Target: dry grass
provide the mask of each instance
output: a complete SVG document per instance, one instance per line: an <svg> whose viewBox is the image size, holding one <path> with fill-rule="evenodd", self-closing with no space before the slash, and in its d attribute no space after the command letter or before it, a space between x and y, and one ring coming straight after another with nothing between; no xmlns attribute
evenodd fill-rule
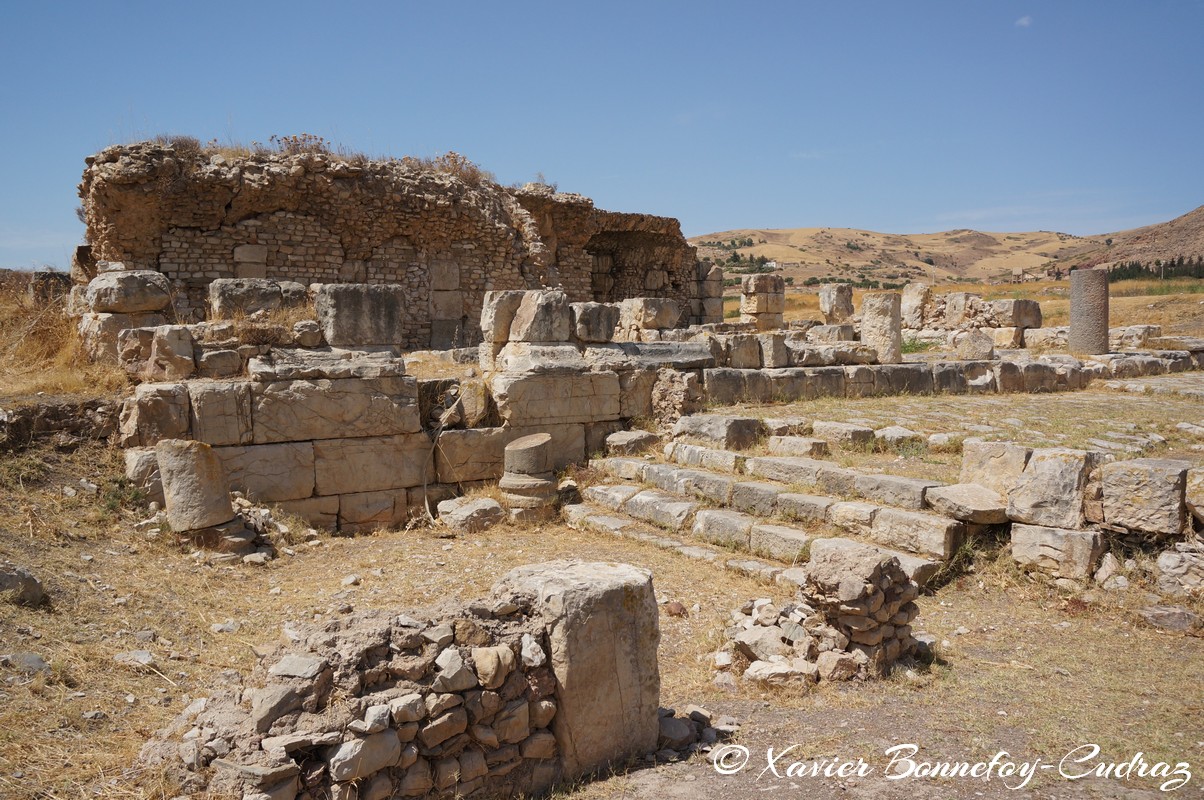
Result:
<svg viewBox="0 0 1204 800"><path fill-rule="evenodd" d="M26 296L24 283L13 280L0 284L0 319L5 320L0 327L0 397L13 398L44 392L50 394L97 394L115 390L125 385L127 379L118 368L90 363L80 344L75 321L65 314L65 300L59 299L43 304L32 304Z"/></svg>

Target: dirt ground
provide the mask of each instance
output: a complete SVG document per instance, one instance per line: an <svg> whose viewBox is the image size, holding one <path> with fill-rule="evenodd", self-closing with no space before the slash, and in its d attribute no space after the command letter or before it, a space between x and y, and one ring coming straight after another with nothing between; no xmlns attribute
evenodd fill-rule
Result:
<svg viewBox="0 0 1204 800"><path fill-rule="evenodd" d="M915 760L989 761L1001 749L1015 760L1053 764L1080 745L1100 746L1097 762L1127 761L1140 751L1147 760L1204 766L1204 639L1160 633L1141 622L1134 610L1156 600L1143 556L1128 574L1133 588L1117 594L1093 589L1071 597L1012 569L1006 554L987 548L963 576L921 600L916 628L937 636L937 660L874 683L821 687L809 693L769 692L742 683L732 695L713 686L709 664L730 610L760 595L784 599L784 590L646 545L554 525L538 528L506 526L458 539L442 539L427 528L298 544L267 566L212 567L200 564L164 537L134 531L142 515L135 494L121 484L117 452L95 444L68 455L46 448L0 459L0 556L25 565L43 578L54 602L38 610L0 604L0 653L34 652L50 663L50 673L31 676L0 666L0 797L170 796L170 789L136 768L137 749L225 669L247 670L256 660L255 645L276 640L285 621L334 617L350 607L413 608L447 597L468 598L484 594L497 577L518 564L567 557L628 562L650 568L660 600L678 600L693 612L686 618L661 615L662 704L696 703L742 721L734 744L749 749L748 767L722 776L700 757L652 769L636 763L620 774L562 792L580 798L748 797L809 792L817 797L1144 797L1160 794L1151 779L1068 781L1044 769L1019 793L1000 780L887 778L890 746L912 743L921 749ZM1204 419L1198 402L1094 392L1036 397L895 398L894 409L904 419L943 409L961 422L1004 414L1022 420L1085 420L1083 402L1110 409L1096 426L1122 419L1150 431L1167 431L1174 419ZM793 746L778 768L798 759L865 760L871 773L859 778L781 777L765 771L768 750ZM867 417L891 411L888 398L809 409ZM157 667L140 673L113 663L116 652L151 649ZM96 494L65 492L83 477L100 485ZM1176 440L1163 445L1200 460L1190 441ZM1196 776L1178 795L1198 797L1204 776ZM892 471L905 461L926 455L891 454ZM214 634L209 626L229 621L237 630ZM341 585L350 573L361 577L358 587Z"/></svg>

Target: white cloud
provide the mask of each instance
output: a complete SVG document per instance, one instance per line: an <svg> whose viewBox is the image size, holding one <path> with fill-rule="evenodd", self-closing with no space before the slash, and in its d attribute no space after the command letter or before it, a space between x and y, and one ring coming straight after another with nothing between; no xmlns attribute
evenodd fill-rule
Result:
<svg viewBox="0 0 1204 800"><path fill-rule="evenodd" d="M1031 27L1033 23L1033 19L1030 15L1025 15L1018 19L1014 23L1016 27L1025 28Z"/></svg>

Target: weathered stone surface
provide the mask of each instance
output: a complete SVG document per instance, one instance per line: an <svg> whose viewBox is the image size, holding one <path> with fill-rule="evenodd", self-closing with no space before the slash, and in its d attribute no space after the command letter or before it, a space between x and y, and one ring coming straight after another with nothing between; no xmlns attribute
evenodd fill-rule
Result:
<svg viewBox="0 0 1204 800"><path fill-rule="evenodd" d="M153 448L129 448L124 451L125 476L137 488L142 490L145 494L148 502L158 502L161 507L164 503L163 487L156 457Z"/></svg>
<svg viewBox="0 0 1204 800"><path fill-rule="evenodd" d="M89 282L86 293L88 307L95 313L114 313L125 314L160 311L170 305L171 299L170 283L162 273L150 270L110 271L99 275Z"/></svg>
<svg viewBox="0 0 1204 800"><path fill-rule="evenodd" d="M1013 521L1055 528L1080 528L1083 522L1083 491L1089 475L1098 463L1098 454L1088 451L1059 448L1034 450L1025 468L1008 495L1008 517Z"/></svg>
<svg viewBox="0 0 1204 800"><path fill-rule="evenodd" d="M813 537L805 531L787 526L768 524L754 524L750 530L749 548L754 552L790 564L801 563Z"/></svg>
<svg viewBox="0 0 1204 800"><path fill-rule="evenodd" d="M812 425L813 436L845 447L864 448L872 445L875 438L873 429L868 427L851 423L816 420Z"/></svg>
<svg viewBox="0 0 1204 800"><path fill-rule="evenodd" d="M438 503L438 513L440 522L455 532L468 533L480 532L504 521L507 513L497 501L487 498L472 499L464 498L458 498Z"/></svg>
<svg viewBox="0 0 1204 800"><path fill-rule="evenodd" d="M362 738L355 738L332 749L328 757L328 767L332 779L336 781L350 781L369 775L396 764L401 758L401 744L395 731L387 730Z"/></svg>
<svg viewBox="0 0 1204 800"><path fill-rule="evenodd" d="M995 355L994 350L995 346L994 337L976 329L955 334L953 338L953 342L958 359L973 361L994 359Z"/></svg>
<svg viewBox="0 0 1204 800"><path fill-rule="evenodd" d="M818 670L816 665L800 658L789 662L754 661L742 675L743 680L780 688L795 688L808 686L818 681Z"/></svg>
<svg viewBox="0 0 1204 800"><path fill-rule="evenodd" d="M886 474L857 474L854 480L855 489L858 494L874 502L916 510L924 509L926 492L933 487L942 486L939 482Z"/></svg>
<svg viewBox="0 0 1204 800"><path fill-rule="evenodd" d="M132 329L152 328L166 324L164 316L154 311L130 314L86 313L81 316L77 329L85 352L92 360L105 363L116 364L120 362L119 345L121 332Z"/></svg>
<svg viewBox="0 0 1204 800"><path fill-rule="evenodd" d="M483 341L488 344L501 344L510 340L510 329L515 315L527 292L514 290L506 291L489 291L485 293L481 317L481 325Z"/></svg>
<svg viewBox="0 0 1204 800"><path fill-rule="evenodd" d="M673 435L701 440L728 449L740 450L748 448L761 437L763 429L759 419L755 418L704 414L698 414L681 417L673 427Z"/></svg>
<svg viewBox="0 0 1204 800"><path fill-rule="evenodd" d="M964 525L960 522L931 514L884 507L879 509L873 520L871 535L874 540L892 548L897 548L913 553L932 556L942 559L949 559L960 545L965 532Z"/></svg>
<svg viewBox="0 0 1204 800"><path fill-rule="evenodd" d="M248 444L252 439L250 381L218 381L196 380L187 383L190 406L191 428L193 438L214 446Z"/></svg>
<svg viewBox="0 0 1204 800"><path fill-rule="evenodd" d="M828 509L836 502L833 498L795 493L783 493L778 495L776 507L777 512L787 518L801 522L814 523L821 523L826 520Z"/></svg>
<svg viewBox="0 0 1204 800"><path fill-rule="evenodd" d="M321 284L314 287L314 305L325 341L333 347L355 347L369 345L401 344L407 340L404 324L407 313L407 290L405 286L393 284Z"/></svg>
<svg viewBox="0 0 1204 800"><path fill-rule="evenodd" d="M823 325L810 328L806 333L807 342L824 343L852 342L856 340L856 332L854 326L850 324L841 324L837 325Z"/></svg>
<svg viewBox="0 0 1204 800"><path fill-rule="evenodd" d="M607 436L605 440L606 450L609 455L636 455L644 452L656 446L660 442L660 438L655 434L645 430L631 430L629 431L618 431Z"/></svg>
<svg viewBox="0 0 1204 800"><path fill-rule="evenodd" d="M963 484L977 484L997 492L1002 498L1006 498L1024 470L1032 453L1032 449L1008 442L994 442L966 441L963 445L963 457L959 482Z"/></svg>
<svg viewBox="0 0 1204 800"><path fill-rule="evenodd" d="M655 490L646 490L636 494L626 501L623 508L627 513L670 530L681 530L689 524L699 504L682 500L672 495Z"/></svg>
<svg viewBox="0 0 1204 800"><path fill-rule="evenodd" d="M151 337L148 358L142 370L142 378L151 381L168 381L181 380L191 377L195 371L194 348L191 332L187 326L173 325L164 325L154 328Z"/></svg>
<svg viewBox="0 0 1204 800"><path fill-rule="evenodd" d="M517 666L517 659L512 649L506 646L501 645L490 647L473 647L471 655L480 685L489 690L497 689L503 685L510 674Z"/></svg>
<svg viewBox="0 0 1204 800"><path fill-rule="evenodd" d="M822 439L798 436L771 436L768 443L769 452L774 455L812 457L821 457L829 454L828 442Z"/></svg>
<svg viewBox="0 0 1204 800"><path fill-rule="evenodd" d="M1159 591L1170 596L1198 595L1204 592L1204 541L1198 539L1177 543L1170 549L1160 554L1155 564L1158 572L1157 585Z"/></svg>
<svg viewBox="0 0 1204 800"><path fill-rule="evenodd" d="M40 605L45 600L45 592L41 581L27 569L7 561L0 561L0 599L6 599L14 603L31 607Z"/></svg>
<svg viewBox="0 0 1204 800"><path fill-rule="evenodd" d="M619 328L624 331L639 330L661 330L675 327L681 315L680 305L670 299L639 297L625 300L620 303L620 313Z"/></svg>
<svg viewBox="0 0 1204 800"><path fill-rule="evenodd" d="M1018 565L1038 569L1055 577L1082 580L1090 577L1103 551L1103 541L1098 531L1069 530L1039 525L1012 524L1011 549L1013 558Z"/></svg>
<svg viewBox="0 0 1204 800"><path fill-rule="evenodd" d="M390 351L368 351L343 349L328 347L317 349L274 347L268 354L251 358L248 363L248 372L253 379L260 382L287 381L303 379L328 379L359 378L368 379L401 377L405 375L405 360Z"/></svg>
<svg viewBox="0 0 1204 800"><path fill-rule="evenodd" d="M252 384L253 441L257 444L314 439L378 436L418 432L421 428L418 416L417 387L413 378L396 378L278 381Z"/></svg>
<svg viewBox="0 0 1204 800"><path fill-rule="evenodd" d="M1204 467L1189 470L1185 479L1185 505L1192 516L1199 522L1204 523Z"/></svg>
<svg viewBox="0 0 1204 800"><path fill-rule="evenodd" d="M573 330L572 311L566 294L560 290L527 291L519 304L511 323L508 339L512 342L555 343L570 341Z"/></svg>
<svg viewBox="0 0 1204 800"><path fill-rule="evenodd" d="M879 364L896 364L902 362L901 307L901 295L893 293L868 294L863 297L861 312L861 343L877 351Z"/></svg>
<svg viewBox="0 0 1204 800"><path fill-rule="evenodd" d="M242 491L251 502L268 503L309 498L314 492L314 453L313 442L303 442L221 447L213 448L220 461L227 476L230 491Z"/></svg>
<svg viewBox="0 0 1204 800"><path fill-rule="evenodd" d="M745 462L744 469L747 474L784 483L811 486L817 484L819 474L822 469L833 465L829 462L801 457L753 457Z"/></svg>
<svg viewBox="0 0 1204 800"><path fill-rule="evenodd" d="M924 283L908 283L903 288L901 300L901 320L904 327L909 329L916 330L924 328L926 321L925 315L926 309L931 299L931 289Z"/></svg>
<svg viewBox="0 0 1204 800"><path fill-rule="evenodd" d="M546 432L526 435L509 442L504 449L504 467L506 473L529 476L543 476L552 470L551 449L552 436Z"/></svg>
<svg viewBox="0 0 1204 800"><path fill-rule="evenodd" d="M370 531L398 526L406 521L411 504L409 493L405 488L342 494L337 496L339 504L337 522L340 531L347 532Z"/></svg>
<svg viewBox="0 0 1204 800"><path fill-rule="evenodd" d="M726 510L707 509L696 512L692 532L695 537L714 544L745 550L749 549L749 536L751 528L757 522L755 518L739 512Z"/></svg>
<svg viewBox="0 0 1204 800"><path fill-rule="evenodd" d="M504 470L504 451L509 432L502 428L476 428L461 430L445 430L439 434L435 449L435 463L438 480L444 483L460 483L484 480L496 480L502 477Z"/></svg>
<svg viewBox="0 0 1204 800"><path fill-rule="evenodd" d="M818 294L820 312L823 316L826 324L833 325L838 325L852 319L854 314L852 285L843 283L821 285Z"/></svg>
<svg viewBox="0 0 1204 800"><path fill-rule="evenodd" d="M1192 467L1190 462L1167 459L1142 458L1105 464L1101 471L1105 522L1157 535L1174 535L1183 531L1186 520L1185 491L1188 470Z"/></svg>
<svg viewBox="0 0 1204 800"><path fill-rule="evenodd" d="M348 439L327 439L314 442L316 493L322 495L375 491L418 486L435 480L431 441L425 432L405 435Z"/></svg>
<svg viewBox="0 0 1204 800"><path fill-rule="evenodd" d="M620 307L614 304L591 302L572 303L573 327L577 340L589 343L607 343L613 340L620 317Z"/></svg>
<svg viewBox="0 0 1204 800"><path fill-rule="evenodd" d="M1070 273L1070 323L1066 349L1075 354L1099 355L1109 352L1109 294L1107 269L1078 269Z"/></svg>
<svg viewBox="0 0 1204 800"><path fill-rule="evenodd" d="M249 315L259 311L274 311L286 306L304 304L308 298L306 287L300 283L264 278L220 278L212 281L208 286L209 319L227 319L241 315Z"/></svg>
<svg viewBox="0 0 1204 800"><path fill-rule="evenodd" d="M187 531L211 527L230 521L234 516L227 486L227 480L220 461L208 444L174 439L161 441L156 445L155 452L163 484L168 522L175 531Z"/></svg>
<svg viewBox="0 0 1204 800"><path fill-rule="evenodd" d="M830 504L826 511L826 519L831 525L845 530L864 535L868 535L872 528L874 519L881 508L875 504L858 501L838 501Z"/></svg>
<svg viewBox="0 0 1204 800"><path fill-rule="evenodd" d="M596 422L620 418L619 378L615 372L605 371L592 373L512 374L495 374L491 380L491 386L501 418L514 426L534 427L547 424Z"/></svg>
<svg viewBox="0 0 1204 800"><path fill-rule="evenodd" d="M997 492L977 484L954 484L929 488L926 492L925 499L935 512L959 520L975 524L1001 524L1007 522L1006 502Z"/></svg>
<svg viewBox="0 0 1204 800"><path fill-rule="evenodd" d="M523 595L537 609L554 617L548 635L552 669L558 684L559 709L552 721L566 778L579 776L628 756L644 754L655 749L659 729L658 708L660 681L656 655L659 638L658 613L650 572L626 565L564 561L516 568L506 575L494 590L499 596Z"/></svg>
<svg viewBox="0 0 1204 800"><path fill-rule="evenodd" d="M1040 328L1042 324L1042 312L1038 301L1029 299L1002 299L989 302L990 315L996 327L1001 328L1013 327L1018 328Z"/></svg>

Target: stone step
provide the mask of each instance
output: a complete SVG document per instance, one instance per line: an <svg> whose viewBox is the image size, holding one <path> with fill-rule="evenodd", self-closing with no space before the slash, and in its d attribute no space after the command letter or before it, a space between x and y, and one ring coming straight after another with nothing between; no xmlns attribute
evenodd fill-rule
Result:
<svg viewBox="0 0 1204 800"><path fill-rule="evenodd" d="M578 530L586 530L604 533L647 543L659 548L676 552L685 557L710 563L716 566L770 582L776 581L787 568L782 565L747 557L732 557L731 551L723 548L681 541L627 515L610 514L588 502L564 507L565 518L568 525Z"/></svg>
<svg viewBox="0 0 1204 800"><path fill-rule="evenodd" d="M714 546L750 553L784 563L790 569L805 563L809 545L817 537L806 529L765 519L766 515L727 508L706 508L685 499L679 494L627 484L612 485L602 484L589 487L583 493L585 500L616 512L614 516L602 514L599 519L588 524L590 528L619 534L624 519L636 518L629 525L649 524L678 533L689 531L693 538ZM947 529L930 523L931 516L895 509L885 509L866 503L830 501L829 509L835 512L828 521L884 553L897 557L906 573L922 587L936 574L945 558L929 551L944 546L952 553L961 540L946 541ZM684 545L678 540L660 533L646 533L639 537L647 541L662 541L672 550ZM896 544L903 546L905 550L894 549ZM752 569L749 574L762 574ZM882 522L877 518L884 511Z"/></svg>
<svg viewBox="0 0 1204 800"><path fill-rule="evenodd" d="M697 507L661 506L675 500L672 495L692 496L719 506L761 518L774 518L815 524L823 522L882 545L926 558L948 560L976 528L958 520L893 504L845 501L826 495L807 495L785 491L781 481L780 462L786 461L802 470L813 464L825 467L827 463L808 459L754 459L747 460L746 467L755 474L771 478L766 481L741 481L735 476L637 459L598 459L593 465L618 478L651 484L662 494L646 497L637 503L638 511L630 513L674 530L681 530ZM899 500L909 490L926 491L921 482L909 483L913 479L902 479L903 483L887 484L895 488L884 493L890 499ZM758 461L776 466L767 472L755 469ZM852 494L836 490L832 494Z"/></svg>

